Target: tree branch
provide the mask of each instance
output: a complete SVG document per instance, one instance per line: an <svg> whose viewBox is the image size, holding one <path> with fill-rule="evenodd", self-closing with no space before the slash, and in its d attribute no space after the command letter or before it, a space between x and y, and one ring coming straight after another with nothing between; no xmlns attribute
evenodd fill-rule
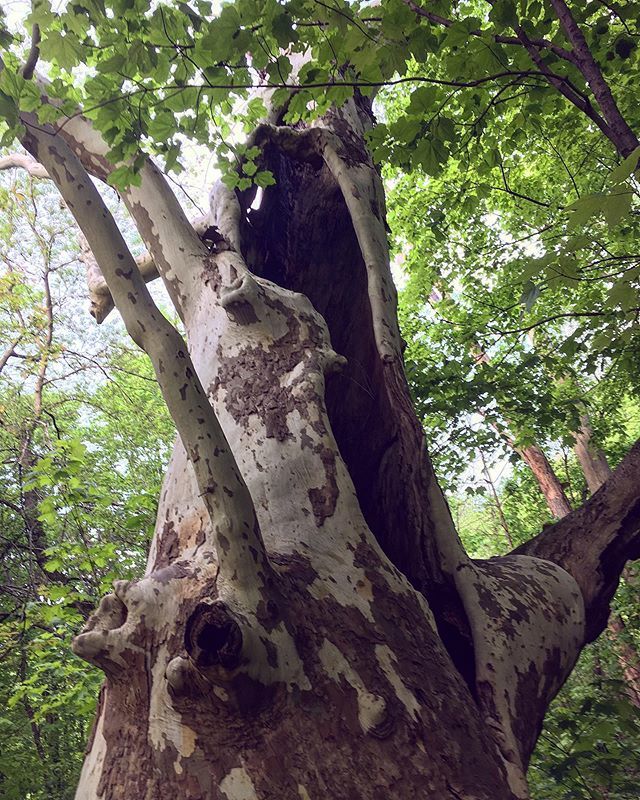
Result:
<svg viewBox="0 0 640 800"><path fill-rule="evenodd" d="M502 336L527 332L541 325L564 318L599 317L609 316L617 312L611 311L612 312L601 311L595 311L593 312L571 312L561 313L544 318L524 327L504 330L488 325L487 328L493 332ZM632 308L628 311L639 311L640 309L636 308Z"/></svg>
<svg viewBox="0 0 640 800"><path fill-rule="evenodd" d="M250 595L259 590L270 572L251 497L239 471L223 432L197 375L182 337L158 310L112 216L81 163L62 136L50 128L43 129L25 114L28 125L23 144L47 169L73 213L99 263L129 334L150 357L163 395L191 461L199 489L211 520L222 584L241 586Z"/></svg>
<svg viewBox="0 0 640 800"><path fill-rule="evenodd" d="M419 16L425 18L433 24L443 26L449 28L458 21L450 19L429 11L424 8L412 0L402 0L406 5ZM548 49L560 58L575 64L575 57L573 53L563 48L544 38L538 38L530 41L537 47ZM517 37L496 34L490 37L497 43L502 44L523 46L522 41ZM468 34L478 37L485 37L487 32L480 30L471 30Z"/></svg>
<svg viewBox="0 0 640 800"><path fill-rule="evenodd" d="M44 167L31 157L25 154L15 153L0 158L0 171L15 168L20 168L25 170L33 177L43 179L49 179L50 177Z"/></svg>
<svg viewBox="0 0 640 800"><path fill-rule="evenodd" d="M109 288L100 271L96 261L93 259L85 262L87 269L87 279L90 301L90 312L99 324L105 320L114 307L113 299ZM0 158L0 171L15 168L20 168L25 170L33 177L41 179L51 179L45 168L29 155L16 153ZM161 276L156 263L151 254L147 253L136 258L136 263L145 282L150 282ZM210 226L209 215L204 215L190 221L191 227L201 239ZM5 365L1 363L0 368Z"/></svg>
<svg viewBox="0 0 640 800"><path fill-rule="evenodd" d="M34 24L32 30L32 41L30 51L26 61L22 69L22 77L26 80L31 79L38 61L40 53L39 45L41 40L41 34L39 24Z"/></svg>
<svg viewBox="0 0 640 800"><path fill-rule="evenodd" d="M538 49L522 27L518 25L515 29L516 33L535 64L551 85L555 88L590 119L594 122L607 138L616 146L615 135L606 121L595 110L589 100L576 89L567 78L558 75L545 64Z"/></svg>
<svg viewBox="0 0 640 800"><path fill-rule="evenodd" d="M98 324L102 323L114 308L114 302L109 288L95 258L84 259L86 270L90 301L90 312ZM145 283L149 283L161 276L156 263L149 252L135 258L136 264ZM191 220L191 225L201 239L209 227L209 215Z"/></svg>
<svg viewBox="0 0 640 800"><path fill-rule="evenodd" d="M593 56L582 31L576 22L565 0L549 0L568 39L572 45L575 56L575 63L583 75L591 90L614 137L612 140L621 155L625 157L638 147L640 142L622 115L598 64Z"/></svg>
<svg viewBox="0 0 640 800"><path fill-rule="evenodd" d="M609 613L609 603L617 587L625 562L640 557L640 488L637 481L640 470L640 439L613 473L612 477L581 507L553 525L544 529L538 536L517 548L514 553L524 554L552 561L562 567L574 577L583 592L586 611L586 641L593 641L606 626Z"/></svg>
<svg viewBox="0 0 640 800"><path fill-rule="evenodd" d="M22 337L22 333L13 339L13 340L5 350L0 356L0 374L4 368L11 357L17 356L14 349L20 341Z"/></svg>
<svg viewBox="0 0 640 800"><path fill-rule="evenodd" d="M200 296L200 276L208 251L189 223L183 210L160 170L150 159L146 159L139 172L139 186L130 185L122 191L121 195L151 256L156 264L178 313L184 316ZM120 165L111 163L108 157L110 147L89 120L79 111L57 123L50 129L59 133L90 175L106 181L109 175ZM35 132L44 130L33 115L21 114L21 121ZM36 80L42 94L42 102L55 102L47 98L48 82L36 74ZM164 224L156 228L152 221L162 219Z"/></svg>

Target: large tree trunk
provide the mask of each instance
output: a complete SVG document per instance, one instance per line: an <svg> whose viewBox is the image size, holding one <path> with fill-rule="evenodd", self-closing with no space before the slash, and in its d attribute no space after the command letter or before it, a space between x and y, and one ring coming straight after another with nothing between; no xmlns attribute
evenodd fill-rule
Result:
<svg viewBox="0 0 640 800"><path fill-rule="evenodd" d="M248 212L251 197L238 197L219 186L213 194L210 221L223 237L213 253L201 243L153 164L144 165L141 184L122 195L186 325L189 352L154 308L135 263L84 170L104 179L111 168L106 146L81 116L66 120L58 132L29 124L25 144L53 178L77 218L130 333L148 351L180 435L167 472L146 573L138 582L118 582L75 643L76 652L104 669L106 680L77 798L130 798L339 798L420 797L480 800L527 797L525 770L547 707L570 671L585 640L583 595L588 596L588 630L597 628L615 570L601 584L589 582L583 558L573 563L551 529L535 541L544 559L519 554L473 563L464 552L435 479L404 378L388 257L381 182L363 143L371 117L365 101L357 97L310 128L293 130L278 121L260 128L254 138L278 182L265 193L259 211ZM587 549L592 562L618 538L618 562L637 547L638 525L621 524L617 495L631 496L623 469L620 483L592 513L590 524L600 534Z"/></svg>

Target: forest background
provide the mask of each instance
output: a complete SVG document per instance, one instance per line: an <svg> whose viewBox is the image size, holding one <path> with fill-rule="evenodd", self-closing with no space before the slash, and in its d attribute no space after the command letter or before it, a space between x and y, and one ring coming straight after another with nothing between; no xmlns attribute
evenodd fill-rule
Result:
<svg viewBox="0 0 640 800"><path fill-rule="evenodd" d="M622 160L586 117L579 117L563 98L520 76L491 89L404 83L380 91L371 146L383 167L407 371L438 474L465 545L474 557L503 554L582 503L602 482L640 435L638 318L640 273L637 150ZM71 654L70 641L114 580L142 574L160 487L175 433L146 358L131 346L115 313L99 327L90 318L75 226L52 187L15 169L0 173L0 617L0 795L4 798L72 798L102 674ZM533 798L633 798L640 780L640 628L639 575L626 570L606 634L585 650L574 673L551 708L529 772ZM629 118L635 121L632 87L638 73L638 3L592 3L584 18L590 43ZM467 44L474 28L468 16L463 25L442 25L440 74L459 72L463 57L482 69L487 48ZM197 147L180 154L184 170L175 178L190 214L204 204L213 172ZM220 136L219 159L243 155L230 105ZM120 221L125 219L116 189L104 195ZM495 15L511 13L509 3L495 3ZM395 24L401 29L409 19L399 14ZM251 159L244 180L252 182ZM131 246L142 249L132 232Z"/></svg>

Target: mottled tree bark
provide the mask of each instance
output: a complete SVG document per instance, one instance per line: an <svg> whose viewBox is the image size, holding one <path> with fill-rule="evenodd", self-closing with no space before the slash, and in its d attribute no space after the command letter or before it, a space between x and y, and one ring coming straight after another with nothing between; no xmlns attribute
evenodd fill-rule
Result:
<svg viewBox="0 0 640 800"><path fill-rule="evenodd" d="M80 800L142 798L216 799L425 797L476 800L528 797L525 772L546 708L571 670L584 642L584 594L592 617L600 601L566 549L544 538L542 558L519 554L474 563L461 546L431 466L404 376L385 229L382 183L363 142L371 112L359 96L307 128L293 131L276 118L253 136L276 180L257 211L248 211L252 198L215 187L208 221L222 237L213 253L204 246L153 163L143 167L141 185L122 194L185 325L189 351L151 304L140 269L92 187L88 174L108 176L107 146L80 115L56 130L28 125L25 145L59 187L85 235L111 295L131 334L149 354L180 435L165 478L146 574L139 581L117 583L76 641L76 652L104 669L106 680L77 795ZM618 573L635 544L637 532L616 533L595 514L590 523L601 532L590 548L594 570L603 551L616 541ZM573 557L581 563L582 528L577 534ZM623 513L610 494L612 517Z"/></svg>

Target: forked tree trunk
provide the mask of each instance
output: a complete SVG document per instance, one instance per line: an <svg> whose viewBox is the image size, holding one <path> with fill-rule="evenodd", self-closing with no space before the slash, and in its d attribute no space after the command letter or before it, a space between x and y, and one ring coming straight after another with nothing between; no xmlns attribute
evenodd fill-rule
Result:
<svg viewBox="0 0 640 800"><path fill-rule="evenodd" d="M87 239L130 333L147 351L182 439L176 445L163 486L156 529L144 578L116 585L75 643L76 652L104 669L106 680L77 795L80 800L136 798L219 800L425 797L441 800L497 800L527 797L525 771L548 705L571 669L585 640L585 611L588 635L598 635L612 587L637 541L637 527L628 521L640 508L629 480L640 455L634 449L589 520L557 543L553 527L531 544L544 558L519 554L475 563L466 556L454 529L449 511L435 480L404 378L386 241L383 191L362 137L371 120L366 102L358 97L307 129L291 130L276 117L253 136L276 180L257 211L247 211L252 199L216 187L209 221L223 237L214 253L204 247L153 164L143 166L141 184L122 195L187 328L189 353L153 307L137 267L87 175L108 175L107 146L80 115L56 131L38 126L25 114L25 144L59 187ZM606 549L606 566L595 568Z"/></svg>

